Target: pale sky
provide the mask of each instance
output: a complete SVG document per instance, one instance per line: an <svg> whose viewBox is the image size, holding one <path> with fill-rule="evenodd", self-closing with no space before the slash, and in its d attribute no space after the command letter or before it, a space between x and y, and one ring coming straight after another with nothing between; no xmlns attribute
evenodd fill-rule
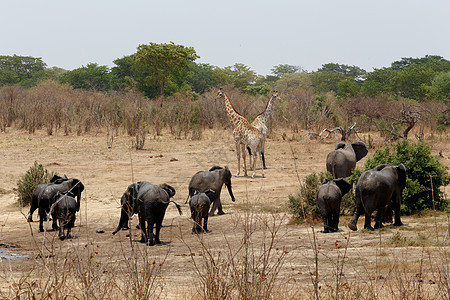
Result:
<svg viewBox="0 0 450 300"><path fill-rule="evenodd" d="M191 0L121 0L0 0L0 55L17 55L41 57L48 67L55 66L70 70L92 63L112 67L115 59L135 53L139 44L172 42L194 48L200 57L196 62L222 67L243 63L261 75L269 74L272 67L281 64L299 65L308 71L314 71L329 62L358 66L370 72L375 68L388 67L391 63L404 57L422 57L428 54L442 56L450 61L450 0L380 0L376 1L356 0L296 0L223 1Z"/></svg>

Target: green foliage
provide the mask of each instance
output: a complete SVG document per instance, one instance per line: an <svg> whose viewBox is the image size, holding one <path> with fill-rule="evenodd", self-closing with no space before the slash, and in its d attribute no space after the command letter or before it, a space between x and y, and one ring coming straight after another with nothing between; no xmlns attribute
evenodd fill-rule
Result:
<svg viewBox="0 0 450 300"><path fill-rule="evenodd" d="M407 139L401 139L395 146L392 154L388 146L383 150L377 150L371 158L367 159L365 166L366 170L371 169L380 164L396 165L403 163L407 170L407 177L406 188L403 192L403 201L401 209L403 214L410 214L419 212L426 209L435 208L441 210L446 210L448 203L440 189L441 187L446 185L450 182L450 177L444 165L439 161L437 157L431 156L430 146L422 140L416 143L409 142ZM431 178L432 180L433 192L431 189ZM434 199L431 198L434 194Z"/></svg>
<svg viewBox="0 0 450 300"><path fill-rule="evenodd" d="M321 212L319 207L317 203L317 191L319 187L322 183L325 178L332 179L331 173L327 172L322 172L318 174L314 173L307 175L304 182L301 186L300 191L297 195L289 195L288 212L293 215L294 219L299 220L304 220L308 218L314 217L321 216Z"/></svg>
<svg viewBox="0 0 450 300"><path fill-rule="evenodd" d="M446 72L445 72L437 74L433 79L431 83L430 92L430 96L435 99L441 101L442 101L448 104L450 103L450 71Z"/></svg>
<svg viewBox="0 0 450 300"><path fill-rule="evenodd" d="M236 87L243 91L246 87L252 84L256 81L258 76L255 71L251 70L251 68L241 63L237 63L232 66L225 67L222 71L225 78L225 83L231 83Z"/></svg>
<svg viewBox="0 0 450 300"><path fill-rule="evenodd" d="M0 86L7 85L14 85L18 84L24 87L30 87L35 85L41 80L47 78L45 71L46 71L46 65L41 58L36 58L29 56L20 56L15 55L11 56L0 56Z"/></svg>
<svg viewBox="0 0 450 300"><path fill-rule="evenodd" d="M296 66L287 64L279 64L281 65L274 66L271 70L271 75L272 73L275 77L280 78L284 76L285 75L301 72L302 68L300 66Z"/></svg>
<svg viewBox="0 0 450 300"><path fill-rule="evenodd" d="M66 83L70 84L73 88L79 88L89 90L94 90L105 91L111 89L111 75L107 66L100 66L95 63L91 63L86 66L69 71L63 74L60 79L60 83Z"/></svg>
<svg viewBox="0 0 450 300"><path fill-rule="evenodd" d="M31 203L31 199L32 193L34 189L37 185L41 183L50 182L51 178L57 173L50 172L46 169L42 165L35 161L34 165L18 180L17 184L17 188L14 189L14 191L18 197L18 201L20 205L27 205Z"/></svg>
<svg viewBox="0 0 450 300"><path fill-rule="evenodd" d="M134 55L136 64L145 71L149 73L149 84L158 84L160 88L160 95L164 96L166 87L170 77L176 72L180 72L189 67L188 63L195 60L200 57L196 53L193 47L186 47L182 45L177 45L172 42L167 44L165 43L158 44L150 42L148 45L144 44L139 45L137 51Z"/></svg>
<svg viewBox="0 0 450 300"><path fill-rule="evenodd" d="M264 84L260 85L250 85L245 88L244 87L244 92L251 95L267 95L271 90L271 89L268 85Z"/></svg>

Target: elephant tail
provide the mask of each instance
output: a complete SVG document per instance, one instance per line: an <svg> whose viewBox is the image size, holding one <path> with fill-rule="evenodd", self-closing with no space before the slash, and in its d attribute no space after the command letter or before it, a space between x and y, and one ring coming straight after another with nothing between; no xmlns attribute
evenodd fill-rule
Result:
<svg viewBox="0 0 450 300"><path fill-rule="evenodd" d="M168 202L173 202L175 204L178 211L180 215L182 215L181 206L174 201L172 200L171 200Z"/></svg>

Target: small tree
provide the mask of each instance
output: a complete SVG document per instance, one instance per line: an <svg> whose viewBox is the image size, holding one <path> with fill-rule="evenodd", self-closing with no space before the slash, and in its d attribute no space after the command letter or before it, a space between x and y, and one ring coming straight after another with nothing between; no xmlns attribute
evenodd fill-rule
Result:
<svg viewBox="0 0 450 300"><path fill-rule="evenodd" d="M450 177L444 166L437 157L431 155L430 145L421 140L417 143L412 143L405 139L397 141L392 154L388 146L383 150L377 150L372 157L367 160L365 166L366 170L371 169L380 164L396 165L403 163L407 170L407 177L406 188L403 192L403 202L401 208L401 212L405 214L410 214L419 212L426 209L435 208L441 210L446 210L449 201L445 199L440 187L447 185L450 181Z"/></svg>
<svg viewBox="0 0 450 300"><path fill-rule="evenodd" d="M18 201L20 205L27 205L31 203L31 199L33 191L38 184L46 182L50 182L50 179L57 173L53 172L50 172L46 169L42 165L35 161L33 166L18 180L17 184L17 188L14 189L14 191L18 197Z"/></svg>

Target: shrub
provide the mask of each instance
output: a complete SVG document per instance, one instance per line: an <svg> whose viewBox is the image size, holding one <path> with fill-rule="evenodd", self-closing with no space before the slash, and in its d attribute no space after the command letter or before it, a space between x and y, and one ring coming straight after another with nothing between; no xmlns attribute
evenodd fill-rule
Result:
<svg viewBox="0 0 450 300"><path fill-rule="evenodd" d="M426 209L434 208L440 210L446 210L449 201L445 199L440 187L447 185L450 181L450 177L444 165L439 161L437 157L431 156L430 145L422 141L415 143L410 142L406 139L402 139L397 142L392 153L388 146L383 150L377 150L372 157L367 160L365 166L366 170L371 169L380 164L396 165L403 163L407 170L407 175L406 188L403 192L403 202L401 208L401 214L411 214L419 212ZM434 199L431 198L434 194Z"/></svg>
<svg viewBox="0 0 450 300"><path fill-rule="evenodd" d="M31 203L31 199L32 193L35 187L40 183L49 182L52 177L57 174L54 172L50 172L42 166L43 165L35 161L33 166L18 180L17 184L17 188L14 189L14 191L18 197L18 200L21 205L27 205Z"/></svg>
<svg viewBox="0 0 450 300"><path fill-rule="evenodd" d="M314 217L321 216L320 208L317 203L317 189L322 183L325 178L332 179L331 173L327 172L322 172L318 174L314 173L307 175L303 184L302 184L299 192L296 196L292 195L289 195L289 199L288 208L289 213L293 215L294 219L299 221L304 220L308 218Z"/></svg>

